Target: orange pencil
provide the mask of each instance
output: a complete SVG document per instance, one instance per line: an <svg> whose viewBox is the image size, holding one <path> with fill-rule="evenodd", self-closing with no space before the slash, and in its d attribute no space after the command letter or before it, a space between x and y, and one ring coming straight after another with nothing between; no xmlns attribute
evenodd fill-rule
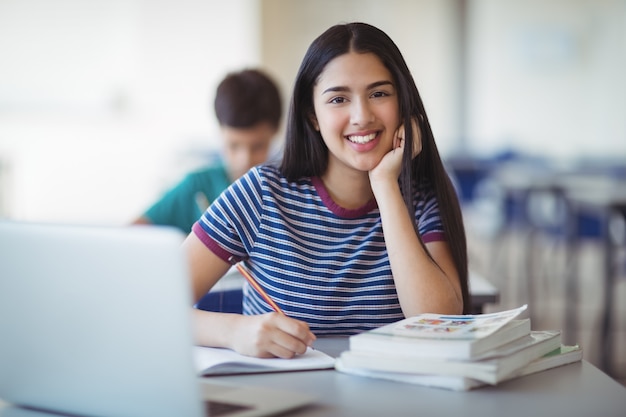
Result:
<svg viewBox="0 0 626 417"><path fill-rule="evenodd" d="M263 289L254 279L240 262L234 262L231 259L231 264L234 264L238 270L244 277L247 281L257 292L272 308L276 312L285 315L281 309L269 296Z"/></svg>

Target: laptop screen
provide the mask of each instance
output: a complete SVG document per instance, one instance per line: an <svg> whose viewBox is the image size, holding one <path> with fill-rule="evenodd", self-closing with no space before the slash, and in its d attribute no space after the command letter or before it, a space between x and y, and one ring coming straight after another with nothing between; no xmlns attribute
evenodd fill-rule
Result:
<svg viewBox="0 0 626 417"><path fill-rule="evenodd" d="M184 236L172 229L139 226L118 228L10 223L0 222L0 332L3 340L0 361L0 398L13 403L71 414L88 415L170 417L176 415L203 416L204 412L191 355L192 338L190 316L192 302L187 267L181 246Z"/></svg>

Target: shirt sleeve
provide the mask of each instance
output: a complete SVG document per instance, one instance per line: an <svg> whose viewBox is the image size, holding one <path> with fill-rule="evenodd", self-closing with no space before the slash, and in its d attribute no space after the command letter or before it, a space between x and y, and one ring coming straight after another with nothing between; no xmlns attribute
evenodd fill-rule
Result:
<svg viewBox="0 0 626 417"><path fill-rule="evenodd" d="M245 258L254 246L254 241L260 223L263 210L261 176L259 170L255 168L236 181L221 194L209 207L194 226L193 231L206 246L218 256L226 261L232 255L239 258Z"/></svg>
<svg viewBox="0 0 626 417"><path fill-rule="evenodd" d="M435 193L431 186L423 186L417 194L416 203L416 211L415 213L417 221L419 233L425 243L436 241L445 241L446 238L440 214L438 202Z"/></svg>

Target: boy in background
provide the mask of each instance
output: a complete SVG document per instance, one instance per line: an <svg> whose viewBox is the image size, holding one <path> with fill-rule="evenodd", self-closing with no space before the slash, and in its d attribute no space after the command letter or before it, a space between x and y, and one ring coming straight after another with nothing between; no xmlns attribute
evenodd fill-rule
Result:
<svg viewBox="0 0 626 417"><path fill-rule="evenodd" d="M266 161L270 152L271 144L279 129L282 112L282 105L279 88L271 78L260 70L248 69L228 74L220 83L217 89L214 102L214 110L219 124L222 141L222 160L187 174L182 181L167 191L138 218L132 224L148 224L173 226L188 234L194 222L198 220L209 205L224 189L254 166Z"/></svg>

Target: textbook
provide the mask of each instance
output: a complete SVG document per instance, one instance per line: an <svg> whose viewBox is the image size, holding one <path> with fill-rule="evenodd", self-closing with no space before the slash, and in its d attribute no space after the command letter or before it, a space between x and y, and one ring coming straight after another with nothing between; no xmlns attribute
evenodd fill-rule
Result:
<svg viewBox="0 0 626 417"><path fill-rule="evenodd" d="M356 351L347 351L342 353L340 357L343 366L351 368L360 368L375 371L383 371L410 374L431 374L472 378L486 383L495 384L527 365L534 360L548 353L553 351L561 346L561 331L533 331L530 335L524 336L502 346L496 348L486 353L479 360L456 360L427 357L420 357L395 354L391 355Z"/></svg>
<svg viewBox="0 0 626 417"><path fill-rule="evenodd" d="M489 385L485 382L461 376L455 376L431 374L417 374L381 371L346 366L341 358L338 358L336 362L336 370L343 373L364 377L380 379L429 387L459 391L466 391ZM578 345L569 346L563 345L561 347L535 360L513 373L501 379L498 383L529 375L550 369L581 361L583 357L583 353L582 348Z"/></svg>
<svg viewBox="0 0 626 417"><path fill-rule="evenodd" d="M578 345L574 345L570 346L566 345L561 345L561 347L551 352L532 362L511 377L527 375L560 366L567 364L581 361L583 357L583 349Z"/></svg>
<svg viewBox="0 0 626 417"><path fill-rule="evenodd" d="M336 359L320 351L310 348L303 354L291 359L273 358L259 358L246 356L229 349L194 346L193 355L197 373L201 376L210 376L243 374L281 372L326 369L333 369L335 360Z"/></svg>
<svg viewBox="0 0 626 417"><path fill-rule="evenodd" d="M516 309L498 313L475 315L462 315L450 316L427 314L412 317L349 337L350 351L377 353L387 355L404 355L408 356L466 360L476 359L493 349L530 334L531 330L530 319L514 319L526 306Z"/></svg>
<svg viewBox="0 0 626 417"><path fill-rule="evenodd" d="M447 315L428 313L418 315L410 317L380 328L384 333L388 333L410 337L421 338L448 339L452 340L457 339L479 339L490 335L496 332L507 323L526 310L527 305L522 306L514 309L493 313L472 315Z"/></svg>

